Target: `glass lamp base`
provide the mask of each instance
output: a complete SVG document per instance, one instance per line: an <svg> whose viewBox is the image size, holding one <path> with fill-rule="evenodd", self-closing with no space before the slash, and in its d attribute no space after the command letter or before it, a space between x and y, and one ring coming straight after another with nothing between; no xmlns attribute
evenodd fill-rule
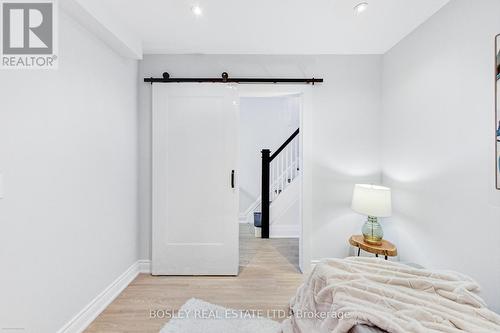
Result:
<svg viewBox="0 0 500 333"><path fill-rule="evenodd" d="M369 216L362 228L362 232L364 239L365 242L372 245L380 245L382 244L383 234L382 226L378 223L378 221L377 217Z"/></svg>

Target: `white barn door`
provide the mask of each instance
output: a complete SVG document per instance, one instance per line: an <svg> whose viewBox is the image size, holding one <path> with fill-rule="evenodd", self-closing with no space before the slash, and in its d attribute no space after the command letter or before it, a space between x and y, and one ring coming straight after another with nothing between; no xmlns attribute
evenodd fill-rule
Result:
<svg viewBox="0 0 500 333"><path fill-rule="evenodd" d="M153 192L152 261L152 275L237 275L239 263L237 167L238 155L238 119L239 115L237 91L227 84L199 83L154 83L153 87L152 130L153 161L152 184Z"/></svg>

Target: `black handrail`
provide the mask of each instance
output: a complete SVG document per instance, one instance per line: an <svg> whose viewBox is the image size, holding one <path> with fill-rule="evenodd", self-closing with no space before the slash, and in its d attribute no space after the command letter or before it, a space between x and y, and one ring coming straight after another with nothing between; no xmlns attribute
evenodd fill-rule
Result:
<svg viewBox="0 0 500 333"><path fill-rule="evenodd" d="M286 148L286 147L299 133L300 128L298 128L274 153L270 156L270 161L268 162L272 162L272 160L278 156L282 150Z"/></svg>
<svg viewBox="0 0 500 333"><path fill-rule="evenodd" d="M270 202L269 194L270 190L270 164L274 158L276 158L286 147L299 133L299 127L271 156L269 149L264 149L261 151L262 155L262 167L261 190L261 238L269 238L269 220L270 212L269 214Z"/></svg>

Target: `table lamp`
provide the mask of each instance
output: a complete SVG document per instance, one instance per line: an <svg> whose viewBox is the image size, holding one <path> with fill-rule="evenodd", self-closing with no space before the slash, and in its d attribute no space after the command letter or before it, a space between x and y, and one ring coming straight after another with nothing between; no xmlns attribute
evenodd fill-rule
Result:
<svg viewBox="0 0 500 333"><path fill-rule="evenodd" d="M363 238L366 243L374 245L382 245L383 233L382 227L378 221L378 217L390 217L392 212L391 197L391 192L390 188L375 185L361 184L356 184L354 187L352 202L352 209L356 212L367 216L367 220L362 229Z"/></svg>

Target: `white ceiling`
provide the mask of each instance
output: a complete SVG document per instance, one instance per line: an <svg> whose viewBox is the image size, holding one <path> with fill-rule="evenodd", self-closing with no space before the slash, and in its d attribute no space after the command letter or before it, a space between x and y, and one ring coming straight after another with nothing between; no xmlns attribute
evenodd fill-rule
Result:
<svg viewBox="0 0 500 333"><path fill-rule="evenodd" d="M383 54L446 4L450 0L245 0L99 0L99 5L139 38L142 42L145 54L161 53L176 54L194 53L215 54ZM359 15L355 14L353 7L363 1L369 2L368 10ZM202 17L195 17L191 11L193 4L199 4L203 10Z"/></svg>

